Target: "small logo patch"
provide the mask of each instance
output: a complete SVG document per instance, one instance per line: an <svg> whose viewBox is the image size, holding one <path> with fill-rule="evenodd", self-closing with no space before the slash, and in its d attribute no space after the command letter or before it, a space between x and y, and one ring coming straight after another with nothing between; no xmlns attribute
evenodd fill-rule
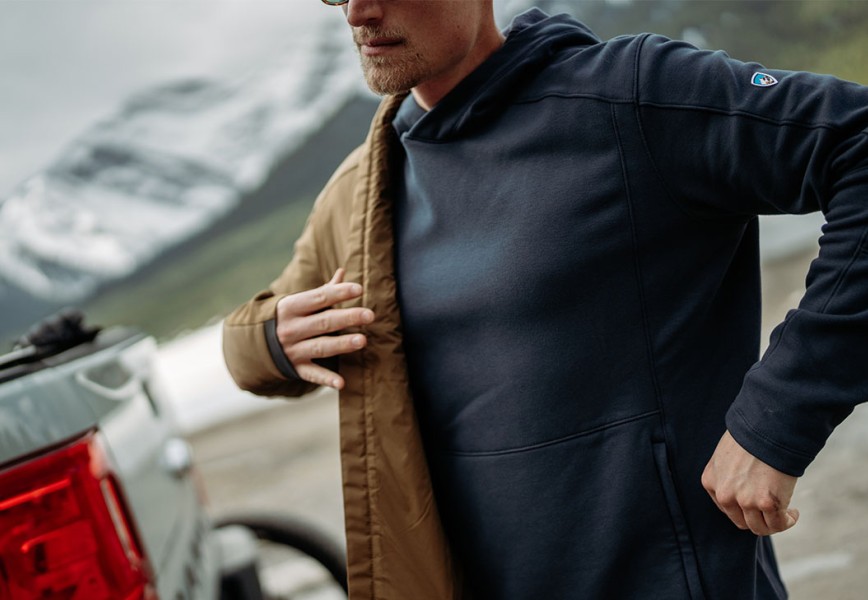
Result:
<svg viewBox="0 0 868 600"><path fill-rule="evenodd" d="M752 77L751 84L758 87L769 87L777 84L778 80L771 75L764 73L760 72L756 72Z"/></svg>

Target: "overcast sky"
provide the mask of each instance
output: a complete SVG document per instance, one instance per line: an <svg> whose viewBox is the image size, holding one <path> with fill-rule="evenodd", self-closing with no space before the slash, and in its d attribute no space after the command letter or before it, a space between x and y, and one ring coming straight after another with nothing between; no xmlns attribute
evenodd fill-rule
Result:
<svg viewBox="0 0 868 600"><path fill-rule="evenodd" d="M15 185L46 166L64 145L98 119L112 114L127 96L147 86L180 77L193 76L233 77L254 69L272 54L287 51L296 32L315 26L323 19L343 19L340 9L329 8L317 0L0 0L0 187L0 198L6 197Z"/></svg>

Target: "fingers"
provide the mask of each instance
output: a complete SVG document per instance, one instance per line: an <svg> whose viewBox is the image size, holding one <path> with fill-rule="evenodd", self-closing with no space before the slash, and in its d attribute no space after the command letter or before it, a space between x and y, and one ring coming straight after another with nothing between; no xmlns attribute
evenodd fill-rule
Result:
<svg viewBox="0 0 868 600"><path fill-rule="evenodd" d="M291 346L286 352L287 356L293 364L300 378L307 381L339 390L344 387L344 380L340 375L313 362L314 359L326 358L355 351L365 347L368 339L362 334L349 334L340 336L323 336L302 341Z"/></svg>
<svg viewBox="0 0 868 600"><path fill-rule="evenodd" d="M709 463L702 475L702 484L712 500L720 511L724 513L738 528L744 530L749 529L749 526L745 518L744 513L736 500L734 495L728 497L723 494L718 494L715 485L715 481L713 469L711 463Z"/></svg>
<svg viewBox="0 0 868 600"><path fill-rule="evenodd" d="M722 494L716 494L709 492L712 499L718 507L739 529L748 530L759 536L765 536L784 531L795 525L798 518L798 513L795 509L785 510L778 510L771 508L764 510L758 509L758 503L748 499L739 500L733 496L728 497Z"/></svg>
<svg viewBox="0 0 868 600"><path fill-rule="evenodd" d="M756 535L765 536L785 531L795 525L798 519L798 511L794 509L785 510L767 511L764 512L756 509L750 509L744 511L745 520L750 530Z"/></svg>
<svg viewBox="0 0 868 600"><path fill-rule="evenodd" d="M755 471L749 474L738 472L739 476L728 474L725 461L716 464L714 456L706 467L701 480L704 487L715 504L739 529L749 530L756 535L765 536L784 531L792 527L797 523L799 516L798 510L787 507L792 488L788 485L790 477L783 475L783 484L779 483L780 477L769 467L758 475ZM782 500L772 490L783 489Z"/></svg>
<svg viewBox="0 0 868 600"><path fill-rule="evenodd" d="M349 334L340 336L323 336L304 340L294 344L286 350L287 356L294 365L310 362L314 359L321 359L348 353L364 348L368 339L362 334Z"/></svg>
<svg viewBox="0 0 868 600"><path fill-rule="evenodd" d="M373 322L374 314L370 309L359 307L344 309L335 309L331 307L342 302L358 298L363 291L359 284L342 282L345 272L342 268L337 270L329 282L318 288L285 296L277 303L277 337L286 351L294 343L313 337L330 334L349 328L367 325Z"/></svg>
<svg viewBox="0 0 868 600"><path fill-rule="evenodd" d="M317 288L290 295L282 298L277 309L286 316L300 316L312 314L337 304L358 298L363 294L362 286L353 282L343 282L344 269L338 269L332 279L327 283Z"/></svg>
<svg viewBox="0 0 868 600"><path fill-rule="evenodd" d="M278 340L299 377L303 380L341 390L345 383L340 375L312 361L357 351L367 345L366 335L359 333L332 334L373 323L375 317L373 311L365 307L342 308L331 308L336 305L362 296L362 288L358 283L344 282L345 270L339 267L327 283L317 288L283 297L278 301L276 331Z"/></svg>
<svg viewBox="0 0 868 600"><path fill-rule="evenodd" d="M769 533L764 535L769 535L773 533L777 533L791 528L797 523L799 516L799 510L790 507L789 509L776 511L772 513L762 513Z"/></svg>
<svg viewBox="0 0 868 600"><path fill-rule="evenodd" d="M337 390L343 389L345 383L343 378L336 373L314 363L308 362L297 366L296 370L300 378L306 381L319 385L333 388Z"/></svg>
<svg viewBox="0 0 868 600"><path fill-rule="evenodd" d="M741 529L748 529L756 535L764 536L773 533L769 528L762 512L755 509L744 509L742 512L743 521L747 525Z"/></svg>
<svg viewBox="0 0 868 600"><path fill-rule="evenodd" d="M350 328L370 324L375 318L372 310L365 308L353 308L351 309L333 309L312 315L287 319L278 323L277 336L285 354L300 375L305 380L298 368L299 364L355 351L365 347L368 341L364 334L358 333L339 335L329 335Z"/></svg>
<svg viewBox="0 0 868 600"><path fill-rule="evenodd" d="M278 337L283 344L292 343L310 338L329 334L353 327L368 325L374 320L374 313L368 308L351 308L349 309L332 309L303 317L297 317L286 322L278 333Z"/></svg>
<svg viewBox="0 0 868 600"><path fill-rule="evenodd" d="M798 511L794 509L767 511L762 511L756 508L739 507L731 511L726 511L727 516L741 529L747 529L759 536L766 536L785 531L795 525L798 519Z"/></svg>

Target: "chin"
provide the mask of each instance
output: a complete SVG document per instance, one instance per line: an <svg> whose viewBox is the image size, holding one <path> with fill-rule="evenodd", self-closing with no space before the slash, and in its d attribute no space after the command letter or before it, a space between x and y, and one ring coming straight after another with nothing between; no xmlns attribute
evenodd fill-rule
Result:
<svg viewBox="0 0 868 600"><path fill-rule="evenodd" d="M406 92L412 89L417 83L415 79L412 80L387 76L381 76L378 74L366 74L366 81L369 88L375 93L379 95L394 95Z"/></svg>

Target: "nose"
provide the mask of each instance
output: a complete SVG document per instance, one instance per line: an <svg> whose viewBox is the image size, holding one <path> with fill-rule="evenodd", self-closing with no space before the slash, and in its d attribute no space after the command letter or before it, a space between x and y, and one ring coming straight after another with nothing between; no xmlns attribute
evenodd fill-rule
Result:
<svg viewBox="0 0 868 600"><path fill-rule="evenodd" d="M348 24L353 27L376 24L382 20L383 16L382 0L350 0L343 8Z"/></svg>

